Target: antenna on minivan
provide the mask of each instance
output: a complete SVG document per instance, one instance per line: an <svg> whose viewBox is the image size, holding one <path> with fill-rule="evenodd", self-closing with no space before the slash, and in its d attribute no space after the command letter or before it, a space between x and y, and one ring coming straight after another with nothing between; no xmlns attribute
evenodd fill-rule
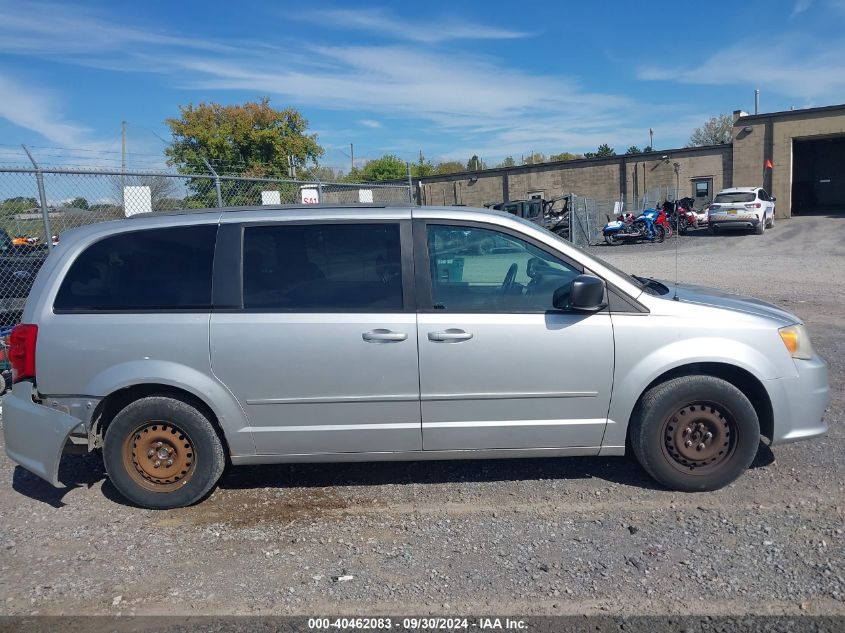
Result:
<svg viewBox="0 0 845 633"><path fill-rule="evenodd" d="M675 280L673 301L679 301L677 290L678 282L678 241L680 234L679 228L680 222L680 216L677 199L674 203L675 211L676 228L675 235ZM676 192L676 198L677 196L677 190Z"/></svg>

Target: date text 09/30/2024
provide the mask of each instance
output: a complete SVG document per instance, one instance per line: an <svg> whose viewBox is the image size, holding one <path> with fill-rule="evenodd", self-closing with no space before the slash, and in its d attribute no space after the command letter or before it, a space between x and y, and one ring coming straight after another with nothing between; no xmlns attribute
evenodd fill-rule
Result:
<svg viewBox="0 0 845 633"><path fill-rule="evenodd" d="M443 631L458 630L524 630L528 628L527 620L515 618L483 617L468 618L464 617L432 617L404 617L400 619L387 617L326 617L308 618L308 630L388 630L392 629L411 630L439 630Z"/></svg>

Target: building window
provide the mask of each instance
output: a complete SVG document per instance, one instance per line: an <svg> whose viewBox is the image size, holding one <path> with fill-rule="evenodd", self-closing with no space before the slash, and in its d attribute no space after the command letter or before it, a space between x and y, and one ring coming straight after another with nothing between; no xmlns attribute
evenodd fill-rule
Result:
<svg viewBox="0 0 845 633"><path fill-rule="evenodd" d="M709 200L711 197L712 179L693 180L693 195L698 200Z"/></svg>

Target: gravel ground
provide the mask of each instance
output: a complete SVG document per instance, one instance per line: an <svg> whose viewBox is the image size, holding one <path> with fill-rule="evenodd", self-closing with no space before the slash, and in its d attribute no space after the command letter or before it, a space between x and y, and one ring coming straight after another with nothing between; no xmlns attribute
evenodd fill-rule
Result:
<svg viewBox="0 0 845 633"><path fill-rule="evenodd" d="M780 222L764 235L692 235L678 240L679 278L758 296L791 309L807 321L817 349L830 363L833 400L827 416L832 429L825 439L770 449L762 445L753 468L729 488L713 493L685 494L662 490L629 458L605 458L249 467L229 470L210 499L195 507L160 513L126 506L105 478L95 456L64 458L60 477L69 487L57 491L0 456L0 614L259 614L372 613L675 614L845 614L845 447L843 426L845 367L845 255L843 218L805 217ZM596 247L594 252L631 272L671 279L675 273L675 244Z"/></svg>

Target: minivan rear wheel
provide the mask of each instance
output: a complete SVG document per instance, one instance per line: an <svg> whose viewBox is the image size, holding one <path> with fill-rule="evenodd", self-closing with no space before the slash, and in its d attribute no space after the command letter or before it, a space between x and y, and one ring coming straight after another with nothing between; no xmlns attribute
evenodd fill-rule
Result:
<svg viewBox="0 0 845 633"><path fill-rule="evenodd" d="M760 436L759 420L752 404L742 392L728 382L712 376L686 376L667 381L651 389L644 395L631 423L630 440L635 455L642 466L654 479L671 489L688 492L717 490L734 481L750 466L756 454Z"/></svg>
<svg viewBox="0 0 845 633"><path fill-rule="evenodd" d="M120 411L107 427L104 440L103 455L106 470L113 485L127 499L138 506L154 509L168 509L191 505L206 496L219 479L225 465L225 458L221 442L209 419L195 408L177 399L161 396L152 396L137 400Z"/></svg>

